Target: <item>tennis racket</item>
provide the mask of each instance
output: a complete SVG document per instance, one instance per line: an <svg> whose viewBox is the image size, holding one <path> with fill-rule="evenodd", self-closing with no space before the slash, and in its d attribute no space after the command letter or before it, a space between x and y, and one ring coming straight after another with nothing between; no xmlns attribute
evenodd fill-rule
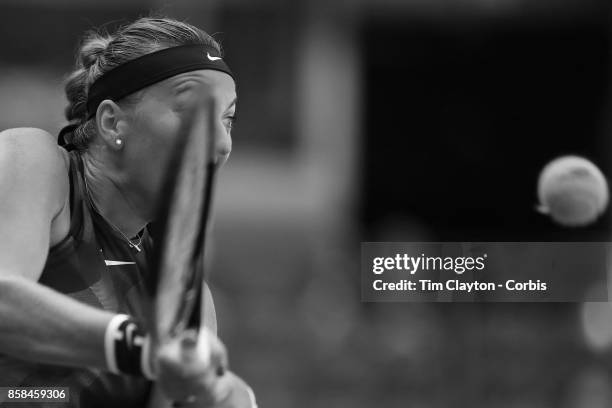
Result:
<svg viewBox="0 0 612 408"><path fill-rule="evenodd" d="M205 281L205 256L216 168L215 157L215 133L214 122L215 106L209 98L198 101L193 109L187 113L183 119L176 147L169 161L156 220L156 251L153 255L149 289L152 301L150 328L154 345L164 344L189 329L199 333L205 316L203 296ZM210 353L210 347L206 351L201 348L192 350L192 355L182 356L186 362L195 357L194 353ZM198 346L205 342L196 340Z"/></svg>

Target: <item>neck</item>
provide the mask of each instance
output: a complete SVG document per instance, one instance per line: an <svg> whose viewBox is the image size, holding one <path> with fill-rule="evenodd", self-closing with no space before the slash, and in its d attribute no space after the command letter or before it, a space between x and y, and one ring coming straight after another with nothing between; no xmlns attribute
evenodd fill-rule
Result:
<svg viewBox="0 0 612 408"><path fill-rule="evenodd" d="M133 237L146 226L149 221L146 216L146 200L142 200L137 193L137 189L131 187L129 179L118 169L107 161L100 160L90 153L86 152L82 155L84 168L84 176L90 197L99 213L111 224L127 237Z"/></svg>

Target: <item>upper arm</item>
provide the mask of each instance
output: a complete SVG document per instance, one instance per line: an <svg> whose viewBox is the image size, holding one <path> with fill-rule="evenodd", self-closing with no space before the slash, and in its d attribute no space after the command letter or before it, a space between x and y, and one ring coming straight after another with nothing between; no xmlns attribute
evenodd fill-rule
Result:
<svg viewBox="0 0 612 408"><path fill-rule="evenodd" d="M52 136L45 131L31 128L20 128L0 132L0 276L17 275L33 280L38 280L44 266L49 248L52 220L63 208L69 187L65 162Z"/></svg>

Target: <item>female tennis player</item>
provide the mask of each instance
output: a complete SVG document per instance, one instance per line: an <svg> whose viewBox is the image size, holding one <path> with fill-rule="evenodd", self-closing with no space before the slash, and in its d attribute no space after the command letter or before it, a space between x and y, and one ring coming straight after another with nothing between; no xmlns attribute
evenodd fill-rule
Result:
<svg viewBox="0 0 612 408"><path fill-rule="evenodd" d="M235 78L223 60L219 45L206 33L186 23L164 18L142 18L108 35L87 33L79 50L75 71L68 77L65 90L69 103L65 113L70 124L60 134L60 147L48 132L32 128L9 129L0 135L0 387L68 387L69 397L68 407L126 407L163 406L161 400L151 401L151 394L162 394L169 406L247 408L256 406L249 386L225 368L225 350L216 336L216 319L209 291L206 295L205 337L212 351L209 358L194 358L185 364L182 352L193 347L192 333L186 333L151 351L142 323L145 318L144 286L155 236L150 227L164 179L164 169L175 144L186 114L203 95L214 106L215 152L218 164L225 162L231 150L231 130L236 108ZM25 406L6 397L0 404ZM33 397L32 406L42 407L47 404Z"/></svg>

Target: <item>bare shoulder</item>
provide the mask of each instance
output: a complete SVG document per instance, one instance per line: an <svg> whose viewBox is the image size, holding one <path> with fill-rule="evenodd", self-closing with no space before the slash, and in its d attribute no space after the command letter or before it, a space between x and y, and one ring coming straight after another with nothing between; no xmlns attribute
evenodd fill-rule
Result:
<svg viewBox="0 0 612 408"><path fill-rule="evenodd" d="M45 130L37 128L12 128L0 132L0 143L5 150L7 148L17 152L29 153L34 156L41 156L37 158L57 159L62 157L57 151L57 146L55 137Z"/></svg>
<svg viewBox="0 0 612 408"><path fill-rule="evenodd" d="M55 139L49 132L36 128L13 128L0 132L0 186L10 185L14 188L25 189L36 186L40 188L39 193L49 192L45 195L49 199L49 203L54 207L60 204L59 210L63 204L69 187L67 177L67 157L57 145Z"/></svg>
<svg viewBox="0 0 612 408"><path fill-rule="evenodd" d="M60 169L64 168L67 163L67 157L62 153L63 149L59 149L54 136L44 130L36 128L13 128L0 132L0 152L3 152L1 158L5 163L10 162L15 165L29 165L37 162L39 169L51 170L55 168Z"/></svg>

